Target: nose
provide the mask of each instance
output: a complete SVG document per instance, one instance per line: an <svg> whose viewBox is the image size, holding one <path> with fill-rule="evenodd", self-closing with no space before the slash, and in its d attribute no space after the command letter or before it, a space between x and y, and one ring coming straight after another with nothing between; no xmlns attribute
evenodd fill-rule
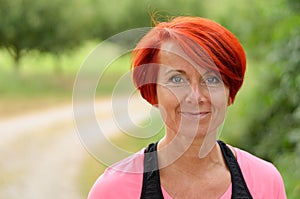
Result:
<svg viewBox="0 0 300 199"><path fill-rule="evenodd" d="M188 92L186 97L186 101L189 103L193 103L198 104L198 103L206 101L208 98L207 99L208 93L208 89L207 89L199 84L193 84L189 86L191 87L190 88Z"/></svg>

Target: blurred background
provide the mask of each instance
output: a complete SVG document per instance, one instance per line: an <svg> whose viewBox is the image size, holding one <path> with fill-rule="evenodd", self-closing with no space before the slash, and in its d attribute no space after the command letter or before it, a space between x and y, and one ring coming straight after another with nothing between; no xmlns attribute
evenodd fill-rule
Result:
<svg viewBox="0 0 300 199"><path fill-rule="evenodd" d="M210 18L220 23L236 35L246 50L248 65L245 82L233 106L230 107L220 138L232 145L242 148L258 156L274 163L281 173L285 183L288 198L295 199L300 197L300 41L300 0L238 0L191 0L187 1L177 0L168 1L164 0L112 0L108 1L100 0L0 0L0 138L2 142L0 146L0 198L12 199L19 198L86 198L89 190L94 182L106 166L91 156L83 147L74 129L72 106L72 92L75 79L80 66L91 51L102 41L120 32L135 28L152 26L151 17L161 22L173 16L184 15L195 15ZM96 96L100 104L107 103L116 82L130 66L130 57L126 54L113 63L118 70L107 71L103 88ZM110 140L116 145L127 150L134 152L163 135L160 133L148 139L139 139L113 131L114 135ZM119 47L113 44L107 49L113 53Z"/></svg>

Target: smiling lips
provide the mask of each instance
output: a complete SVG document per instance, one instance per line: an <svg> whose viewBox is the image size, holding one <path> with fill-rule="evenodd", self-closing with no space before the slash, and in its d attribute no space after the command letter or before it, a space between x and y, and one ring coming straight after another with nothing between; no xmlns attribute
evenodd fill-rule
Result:
<svg viewBox="0 0 300 199"><path fill-rule="evenodd" d="M199 120L203 119L209 115L210 115L211 112L209 111L193 112L189 112L183 111L179 113L184 117L191 119L199 119Z"/></svg>

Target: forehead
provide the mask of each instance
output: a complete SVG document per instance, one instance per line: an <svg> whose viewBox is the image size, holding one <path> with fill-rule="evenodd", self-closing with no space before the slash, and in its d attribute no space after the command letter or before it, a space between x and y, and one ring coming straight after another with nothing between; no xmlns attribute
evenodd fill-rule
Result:
<svg viewBox="0 0 300 199"><path fill-rule="evenodd" d="M193 59L176 43L172 41L169 41L162 44L159 54L159 63L161 64L160 69L161 70L165 71L172 70L179 70L196 74L202 74L213 69L210 68L210 69L202 65L201 64L201 58L199 57Z"/></svg>
<svg viewBox="0 0 300 199"><path fill-rule="evenodd" d="M171 63L175 62L173 60L184 62L189 62L188 57L181 47L176 43L172 41L167 41L162 44L160 49L159 56L160 63Z"/></svg>

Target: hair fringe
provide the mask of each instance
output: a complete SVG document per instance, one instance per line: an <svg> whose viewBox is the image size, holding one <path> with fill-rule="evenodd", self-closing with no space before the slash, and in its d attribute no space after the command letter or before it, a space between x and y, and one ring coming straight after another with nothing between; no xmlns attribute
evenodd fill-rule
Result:
<svg viewBox="0 0 300 199"><path fill-rule="evenodd" d="M151 9L150 4L148 7L148 13L150 17L150 23L152 27L154 27L158 25L159 23L166 22L173 20L173 19L177 17L173 15L166 10L157 10Z"/></svg>

